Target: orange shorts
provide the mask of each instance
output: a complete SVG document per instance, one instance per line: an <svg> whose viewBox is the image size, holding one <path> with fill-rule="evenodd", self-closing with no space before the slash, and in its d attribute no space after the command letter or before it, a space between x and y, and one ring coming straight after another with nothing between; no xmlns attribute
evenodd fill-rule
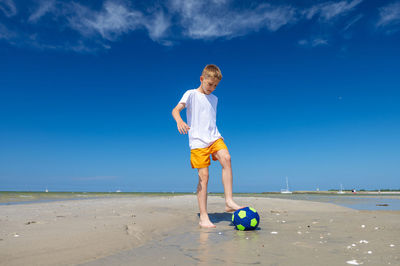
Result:
<svg viewBox="0 0 400 266"><path fill-rule="evenodd" d="M222 149L224 149L229 150L221 137L208 147L204 148L191 149L191 164L192 168L203 168L207 167L211 164L210 161L210 155L212 155L212 159L215 161L218 159L213 154Z"/></svg>

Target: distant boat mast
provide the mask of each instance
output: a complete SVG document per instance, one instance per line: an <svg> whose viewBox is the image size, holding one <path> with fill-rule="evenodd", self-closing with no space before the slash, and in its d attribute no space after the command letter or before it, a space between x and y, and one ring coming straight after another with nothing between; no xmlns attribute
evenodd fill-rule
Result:
<svg viewBox="0 0 400 266"><path fill-rule="evenodd" d="M343 191L343 187L341 183L340 186L340 190L336 193L340 194L344 194L346 192Z"/></svg>
<svg viewBox="0 0 400 266"><path fill-rule="evenodd" d="M288 177L286 177L286 189L281 189L281 193L284 194L292 194L292 193L289 189L288 181Z"/></svg>

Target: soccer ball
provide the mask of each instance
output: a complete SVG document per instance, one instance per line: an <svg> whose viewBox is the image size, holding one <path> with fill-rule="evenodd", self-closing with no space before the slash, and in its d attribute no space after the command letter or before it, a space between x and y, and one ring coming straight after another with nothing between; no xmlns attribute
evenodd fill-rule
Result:
<svg viewBox="0 0 400 266"><path fill-rule="evenodd" d="M255 209L251 207L245 207L234 212L232 216L232 223L235 225L236 229L243 231L244 230L252 230L256 229L259 224L260 219L259 215Z"/></svg>

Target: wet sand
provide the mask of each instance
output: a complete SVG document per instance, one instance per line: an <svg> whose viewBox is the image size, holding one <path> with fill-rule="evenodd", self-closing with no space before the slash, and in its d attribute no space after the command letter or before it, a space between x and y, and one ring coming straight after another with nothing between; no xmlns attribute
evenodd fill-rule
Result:
<svg viewBox="0 0 400 266"><path fill-rule="evenodd" d="M261 219L259 230L243 232L235 230L231 224L231 214L223 212L224 198L210 195L208 207L211 220L217 225L217 229L202 229L198 227L198 212L196 195L189 196L170 196L92 199L0 206L0 265L195 265L243 265L247 264L278 265L400 265L400 213L395 211L358 211L327 203L269 198L247 197L235 198L241 205L252 206L259 212Z"/></svg>

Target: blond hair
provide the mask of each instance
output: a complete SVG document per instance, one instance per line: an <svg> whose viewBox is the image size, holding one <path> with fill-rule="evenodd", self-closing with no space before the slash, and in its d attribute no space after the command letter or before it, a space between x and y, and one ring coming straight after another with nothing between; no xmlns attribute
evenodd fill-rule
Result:
<svg viewBox="0 0 400 266"><path fill-rule="evenodd" d="M209 64L203 69L202 74L202 76L206 79L212 78L217 79L220 81L222 79L222 75L221 71L218 66L217 66L213 64Z"/></svg>

